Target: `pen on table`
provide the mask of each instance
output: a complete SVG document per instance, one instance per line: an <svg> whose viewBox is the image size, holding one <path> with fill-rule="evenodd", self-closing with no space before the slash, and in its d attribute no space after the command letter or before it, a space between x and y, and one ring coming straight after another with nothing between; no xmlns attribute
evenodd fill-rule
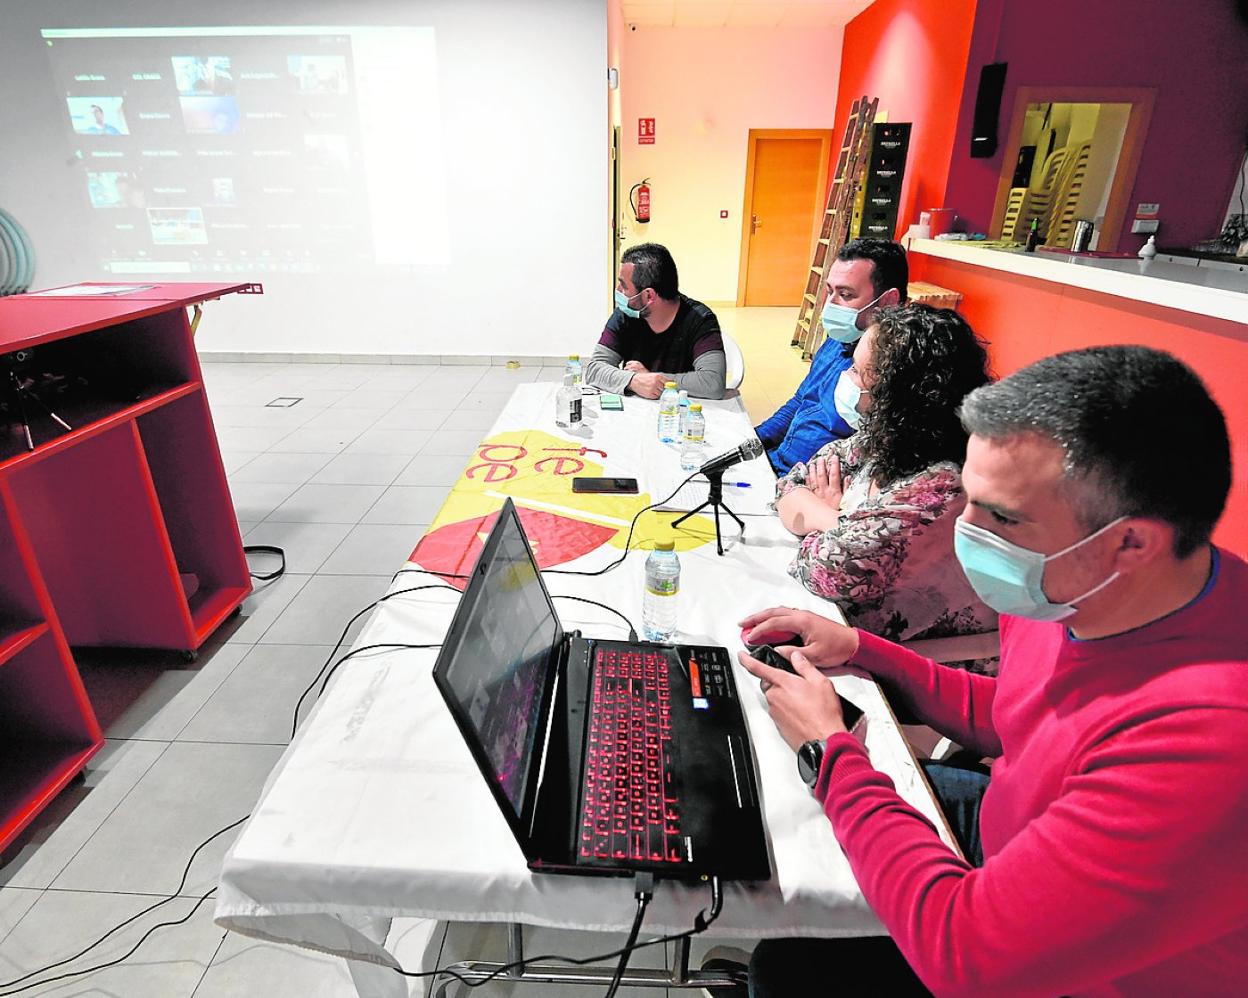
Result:
<svg viewBox="0 0 1248 998"><path fill-rule="evenodd" d="M724 485L729 487L744 488L750 488L753 486L748 482L725 482Z"/></svg>

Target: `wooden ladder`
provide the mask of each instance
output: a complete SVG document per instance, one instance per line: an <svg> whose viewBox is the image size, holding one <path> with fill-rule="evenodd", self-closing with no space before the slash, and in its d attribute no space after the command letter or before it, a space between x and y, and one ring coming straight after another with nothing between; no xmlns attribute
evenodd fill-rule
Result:
<svg viewBox="0 0 1248 998"><path fill-rule="evenodd" d="M809 360L821 344L824 336L819 319L826 297L825 272L847 240L856 195L864 177L870 133L879 99L864 96L853 102L838 160L835 178L831 187L818 241L816 245L791 346L801 346L803 359Z"/></svg>

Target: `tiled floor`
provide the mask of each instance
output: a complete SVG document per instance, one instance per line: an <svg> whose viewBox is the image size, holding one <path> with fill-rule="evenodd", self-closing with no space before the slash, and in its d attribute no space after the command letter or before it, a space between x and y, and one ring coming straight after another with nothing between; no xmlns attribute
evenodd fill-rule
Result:
<svg viewBox="0 0 1248 998"><path fill-rule="evenodd" d="M287 741L294 704L355 611L377 598L418 540L474 447L519 383L558 378L558 368L238 363L205 365L208 391L245 544L277 544L286 550L288 569L282 580L261 586L192 666L165 655L130 652L79 658L79 664L108 742L79 783L62 793L10 851L0 874L0 992L32 970L69 958L118 923L175 890L189 856L202 839L247 813ZM130 998L345 997L355 994L341 960L223 933L212 922L213 901L196 902L213 884L231 832L200 852L178 897L122 929L86 956L38 979L119 959L156 923L187 918L186 923L159 930L120 965L62 982L36 986L22 995L104 995ZM743 396L755 420L763 419L790 395L806 369L788 345L796 309L718 309L748 360ZM436 960L502 954L506 940L499 930L399 922L389 943L406 966L432 966ZM619 940L593 937L578 940L572 951L582 954L613 949ZM516 988L517 995L580 993L558 988ZM557 943L538 935L529 944L568 951L566 936ZM485 996L511 994L513 988L501 984L471 992ZM303 398L289 409L265 406L282 395Z"/></svg>

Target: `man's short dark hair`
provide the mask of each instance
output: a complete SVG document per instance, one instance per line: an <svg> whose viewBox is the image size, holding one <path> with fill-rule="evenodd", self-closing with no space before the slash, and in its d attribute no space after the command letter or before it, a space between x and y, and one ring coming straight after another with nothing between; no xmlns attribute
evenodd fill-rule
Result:
<svg viewBox="0 0 1248 998"><path fill-rule="evenodd" d="M675 300L678 296L678 273L673 259L666 247L655 243L646 243L631 247L624 252L620 262L633 264L632 282L638 292L646 288L651 288L664 300Z"/></svg>
<svg viewBox="0 0 1248 998"><path fill-rule="evenodd" d="M1224 416L1196 374L1170 354L1139 346L1105 346L1067 352L1038 361L1000 381L972 392L962 404L961 419L968 433L997 440L1032 431L1054 440L1064 449L1066 480L1076 512L1087 529L1094 530L1124 515L1159 518L1174 527L1174 555L1182 559L1206 543L1225 506L1231 480L1230 444Z"/></svg>
<svg viewBox="0 0 1248 998"><path fill-rule="evenodd" d="M845 262L861 259L869 260L874 265L870 276L876 297L891 289L896 288L900 294L900 301L905 302L908 297L908 264L904 248L895 241L875 238L859 238L846 243L837 254L837 260Z"/></svg>

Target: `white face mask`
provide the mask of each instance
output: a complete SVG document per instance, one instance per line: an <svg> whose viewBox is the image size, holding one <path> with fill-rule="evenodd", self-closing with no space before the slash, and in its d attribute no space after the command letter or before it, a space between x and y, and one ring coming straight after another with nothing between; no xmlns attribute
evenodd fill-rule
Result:
<svg viewBox="0 0 1248 998"><path fill-rule="evenodd" d="M1076 612L1076 605L1112 583L1121 573L1116 572L1080 596L1065 603L1053 603L1045 596L1042 585L1045 564L1079 548L1128 517L1121 516L1079 541L1051 555L1046 556L1012 543L985 529L958 519L955 523L955 554L974 591L986 605L998 612L1046 622L1061 621Z"/></svg>
<svg viewBox="0 0 1248 998"><path fill-rule="evenodd" d="M834 389L834 404L837 412L846 423L855 430L859 428L862 416L857 407L864 391L850 379L848 370L841 373Z"/></svg>
<svg viewBox="0 0 1248 998"><path fill-rule="evenodd" d="M862 313L876 304L883 295L881 294L860 309L834 303L829 296L821 315L821 322L828 338L844 343L856 342L864 332L857 326L858 318Z"/></svg>
<svg viewBox="0 0 1248 998"><path fill-rule="evenodd" d="M627 316L634 319L642 317L642 313L645 308L644 303L640 309L633 308L629 303L635 298L640 296L643 292L639 292L631 297L625 295L623 291L616 289L614 293L614 299L617 307Z"/></svg>

